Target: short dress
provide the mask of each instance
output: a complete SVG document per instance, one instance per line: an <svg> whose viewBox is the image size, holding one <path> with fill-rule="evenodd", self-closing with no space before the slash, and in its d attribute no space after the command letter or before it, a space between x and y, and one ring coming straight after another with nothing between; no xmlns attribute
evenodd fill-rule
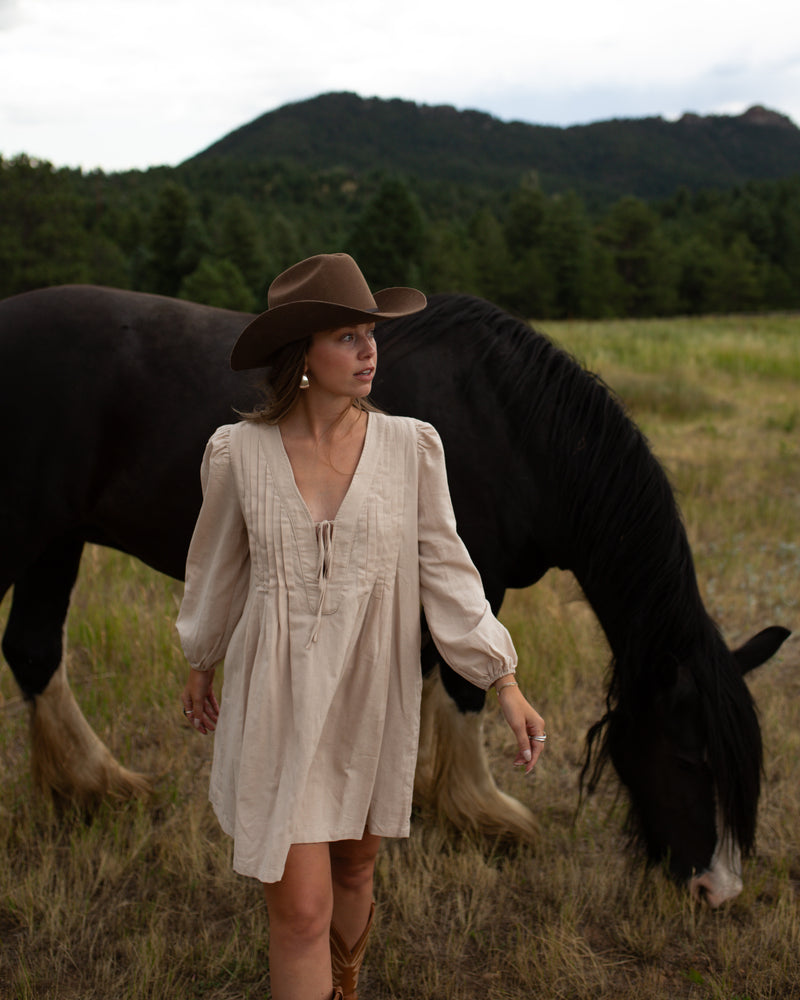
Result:
<svg viewBox="0 0 800 1000"><path fill-rule="evenodd" d="M234 838L234 870L267 883L281 879L290 845L361 838L366 831L384 837L408 837L420 722L420 603L440 654L464 677L482 689L516 669L516 654L508 632L492 614L478 574L456 530L441 442L433 426L417 420L370 412L358 467L334 521L314 522L299 491L278 427L248 420L219 428L207 444L201 471L204 498L188 553L185 590L176 627L190 665L205 670L224 660L224 681L214 745L209 797L223 830Z"/></svg>

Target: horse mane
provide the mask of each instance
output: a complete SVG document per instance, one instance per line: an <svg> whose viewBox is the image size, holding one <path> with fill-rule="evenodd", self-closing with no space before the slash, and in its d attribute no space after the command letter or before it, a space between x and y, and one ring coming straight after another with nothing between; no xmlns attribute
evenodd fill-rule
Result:
<svg viewBox="0 0 800 1000"><path fill-rule="evenodd" d="M761 738L753 702L733 657L702 603L687 535L672 486L648 442L610 386L542 334L488 302L468 296L433 296L426 311L402 326L403 348L418 351L437 329L459 335L469 330L468 363L482 370L494 384L521 454L546 434L547 473L559 524L547 528L558 541L558 551L549 551L554 564L573 571L607 635L612 649L604 716L588 730L579 788L594 791L609 757L609 731L617 717L635 717L638 709L675 683L679 664L689 671L700 695L707 741L707 760L715 781L718 805L726 828L735 835L745 854L753 847L762 762ZM630 829L638 836L637 803L631 799Z"/></svg>

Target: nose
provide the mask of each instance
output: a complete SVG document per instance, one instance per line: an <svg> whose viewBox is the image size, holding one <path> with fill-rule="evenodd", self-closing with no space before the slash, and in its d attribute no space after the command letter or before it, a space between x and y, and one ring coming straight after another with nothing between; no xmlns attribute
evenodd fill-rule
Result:
<svg viewBox="0 0 800 1000"><path fill-rule="evenodd" d="M739 895L743 887L742 879L738 874L728 871L721 873L717 871L709 870L691 879L689 885L691 896L700 901L705 901L711 908L716 908Z"/></svg>
<svg viewBox="0 0 800 1000"><path fill-rule="evenodd" d="M689 888L694 899L703 900L713 908L717 907L739 895L743 888L741 851L738 844L729 832L724 832L718 839L709 868L690 879ZM718 819L718 828L723 826Z"/></svg>
<svg viewBox="0 0 800 1000"><path fill-rule="evenodd" d="M359 358L369 358L377 353L376 345L374 339L371 337L365 337L360 341Z"/></svg>

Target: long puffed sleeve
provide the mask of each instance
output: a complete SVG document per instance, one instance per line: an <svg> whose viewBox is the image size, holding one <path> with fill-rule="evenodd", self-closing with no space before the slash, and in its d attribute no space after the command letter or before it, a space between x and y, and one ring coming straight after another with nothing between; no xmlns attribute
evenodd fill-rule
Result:
<svg viewBox="0 0 800 1000"><path fill-rule="evenodd" d="M516 670L517 656L509 633L495 617L485 596L479 574L458 534L448 486L443 448L438 434L431 425L418 423L418 451L419 473L418 511L420 596L430 630L439 651L450 666L476 686L486 689L498 678Z"/></svg>
<svg viewBox="0 0 800 1000"><path fill-rule="evenodd" d="M223 659L232 634L244 607L249 586L250 562L248 535L231 466L230 449L231 424L218 429L207 444L201 468L203 501L187 556L185 590L176 625L186 658L195 669L208 670Z"/></svg>

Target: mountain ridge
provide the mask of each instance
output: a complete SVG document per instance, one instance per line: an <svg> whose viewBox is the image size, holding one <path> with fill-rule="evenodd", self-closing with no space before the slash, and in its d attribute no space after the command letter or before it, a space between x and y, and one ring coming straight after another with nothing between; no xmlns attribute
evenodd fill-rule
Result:
<svg viewBox="0 0 800 1000"><path fill-rule="evenodd" d="M226 134L183 164L222 160L294 162L312 170L338 169L359 173L377 170L465 184L517 185L522 177L535 176L549 194L571 189L591 200L605 200L631 194L650 199L669 196L677 189L727 188L753 180L772 180L800 173L800 129L785 115L757 104L738 116L685 114L673 122L660 117L612 119L567 127L501 120L488 113L470 109L461 111L449 105L427 105L399 99L363 98L351 92L334 92L287 104L262 115Z"/></svg>

